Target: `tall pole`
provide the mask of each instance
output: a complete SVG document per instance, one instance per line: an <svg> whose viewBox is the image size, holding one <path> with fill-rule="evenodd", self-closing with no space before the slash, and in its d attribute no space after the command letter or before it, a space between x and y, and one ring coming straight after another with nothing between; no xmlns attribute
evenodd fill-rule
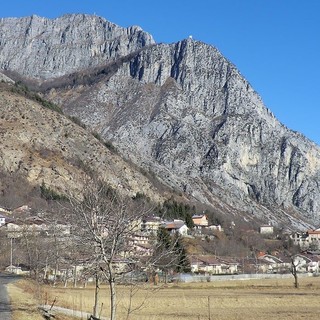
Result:
<svg viewBox="0 0 320 320"><path fill-rule="evenodd" d="M11 236L11 244L10 259L10 265L11 271L12 273L13 258L13 239Z"/></svg>

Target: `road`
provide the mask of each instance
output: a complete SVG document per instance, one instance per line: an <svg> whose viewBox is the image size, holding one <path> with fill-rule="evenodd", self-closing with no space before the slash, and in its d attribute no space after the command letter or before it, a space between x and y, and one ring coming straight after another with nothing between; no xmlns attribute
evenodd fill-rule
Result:
<svg viewBox="0 0 320 320"><path fill-rule="evenodd" d="M9 283L18 279L18 277L13 275L8 274L0 273L0 319L3 320L11 320L11 310L10 303L7 291L5 285Z"/></svg>

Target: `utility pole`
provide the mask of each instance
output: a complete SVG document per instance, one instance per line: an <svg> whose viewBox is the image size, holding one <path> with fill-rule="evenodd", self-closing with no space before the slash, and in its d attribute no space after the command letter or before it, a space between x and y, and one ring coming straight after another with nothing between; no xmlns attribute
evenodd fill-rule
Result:
<svg viewBox="0 0 320 320"><path fill-rule="evenodd" d="M13 238L14 237L10 236L10 272L13 273L13 266L12 268L13 262Z"/></svg>
<svg viewBox="0 0 320 320"><path fill-rule="evenodd" d="M10 264L11 274L13 271L13 266L12 268L13 264L13 237L9 238L11 239L10 243L11 242L10 259Z"/></svg>

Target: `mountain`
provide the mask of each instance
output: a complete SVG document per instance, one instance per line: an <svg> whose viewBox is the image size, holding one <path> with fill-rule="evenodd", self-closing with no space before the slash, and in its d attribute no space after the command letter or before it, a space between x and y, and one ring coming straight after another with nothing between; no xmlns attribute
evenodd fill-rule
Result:
<svg viewBox="0 0 320 320"><path fill-rule="evenodd" d="M173 44L155 44L152 37L137 27L125 29L114 25L99 17L84 15L68 15L57 19L50 20L33 16L21 19L1 19L0 24L0 66L6 74L24 81L50 100L59 104L66 113L78 118L107 141L111 141L123 156L148 171L154 172L164 183L190 198L201 202L226 215L242 217L247 221L257 219L266 223L297 228L319 225L320 189L320 148L306 137L283 126L264 105L260 97L232 63L225 59L216 48L192 39L186 39ZM12 25L17 25L19 32L14 33Z"/></svg>

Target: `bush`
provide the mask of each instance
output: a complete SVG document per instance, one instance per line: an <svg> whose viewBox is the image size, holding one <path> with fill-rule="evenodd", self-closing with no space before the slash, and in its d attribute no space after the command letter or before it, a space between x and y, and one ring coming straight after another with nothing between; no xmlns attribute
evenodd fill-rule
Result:
<svg viewBox="0 0 320 320"><path fill-rule="evenodd" d="M42 198L48 201L52 200L55 201L63 201L67 200L67 197L58 193L52 189L45 186L44 181L40 187L40 191L41 195Z"/></svg>
<svg viewBox="0 0 320 320"><path fill-rule="evenodd" d="M92 135L98 140L103 143L104 143L102 138L98 132L94 131L92 131Z"/></svg>
<svg viewBox="0 0 320 320"><path fill-rule="evenodd" d="M108 140L104 142L104 145L111 151L115 153L119 152L118 151L117 148L113 145L111 141Z"/></svg>

